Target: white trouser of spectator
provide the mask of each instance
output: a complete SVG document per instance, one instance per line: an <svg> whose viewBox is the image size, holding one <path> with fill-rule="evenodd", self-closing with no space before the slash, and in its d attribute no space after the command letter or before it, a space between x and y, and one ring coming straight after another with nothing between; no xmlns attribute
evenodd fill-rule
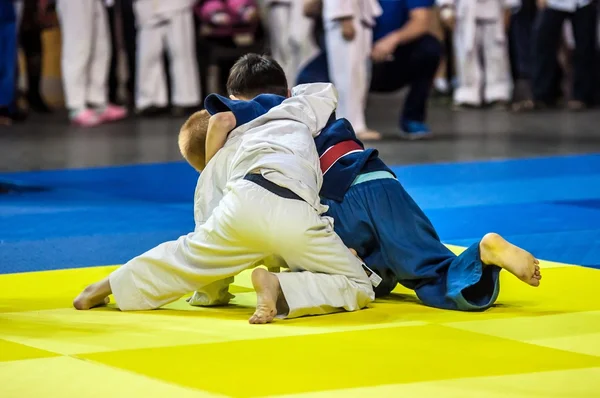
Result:
<svg viewBox="0 0 600 398"><path fill-rule="evenodd" d="M198 69L196 57L195 32L193 17L193 11L189 9L184 9L170 15L163 20L153 18L149 23L140 25L138 32L138 48L136 109L144 109L151 106L164 107L168 104L166 80L163 59L163 52L166 46L170 60L170 72L172 84L172 102L174 106L189 107L198 105L200 101L200 86Z"/></svg>
<svg viewBox="0 0 600 398"><path fill-rule="evenodd" d="M111 48L110 43L108 22L104 4L98 0L57 0L57 9L62 31L62 64L63 82L67 107L72 110L79 110L85 108L87 103L100 107L107 104L107 82Z"/></svg>
<svg viewBox="0 0 600 398"><path fill-rule="evenodd" d="M339 100L336 112L336 117L348 119L357 133L364 132L367 128L365 118L365 111L370 79L370 54L372 46L372 29L366 26L357 18L353 18L356 33L354 39L349 41L345 39L342 34L341 24L339 20L325 21L325 33L328 62L329 75L339 94Z"/></svg>
<svg viewBox="0 0 600 398"><path fill-rule="evenodd" d="M481 93L484 82L483 99L487 102L506 101L510 99L512 91L506 36L503 32L503 21L501 17L496 21L476 22L474 39L465 34L465 26L458 21L455 29L454 46L457 59L457 69L459 80L459 85L454 95L455 103L465 104L477 106L482 103ZM480 50L483 56L483 66L480 59ZM469 45L470 40L474 40L473 46Z"/></svg>
<svg viewBox="0 0 600 398"><path fill-rule="evenodd" d="M291 14L293 5L289 4L278 4L270 6L268 10L269 36L272 56L282 67L285 73L290 87L294 86L298 69L293 52L290 40L291 38L292 26L295 22L292 19Z"/></svg>

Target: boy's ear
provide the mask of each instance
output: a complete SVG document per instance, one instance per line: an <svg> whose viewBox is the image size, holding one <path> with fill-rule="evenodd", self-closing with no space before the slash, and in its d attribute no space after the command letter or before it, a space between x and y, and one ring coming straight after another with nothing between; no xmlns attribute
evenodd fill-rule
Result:
<svg viewBox="0 0 600 398"><path fill-rule="evenodd" d="M287 98L290 98L291 96L291 91L289 88L287 91Z"/></svg>

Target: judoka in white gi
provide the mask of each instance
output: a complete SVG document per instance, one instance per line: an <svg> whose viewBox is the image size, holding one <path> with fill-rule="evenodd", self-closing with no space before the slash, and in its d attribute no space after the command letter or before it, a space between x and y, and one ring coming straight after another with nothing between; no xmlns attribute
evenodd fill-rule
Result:
<svg viewBox="0 0 600 398"><path fill-rule="evenodd" d="M195 32L192 7L195 0L137 0L134 5L136 21L138 28L138 63L136 105L138 112L152 107L163 108L168 104L166 80L163 59L163 51L167 48L170 61L170 73L172 81L172 104L177 107L186 108L198 105L200 101L200 87L198 69L196 57Z"/></svg>
<svg viewBox="0 0 600 398"><path fill-rule="evenodd" d="M367 128L365 117L366 101L370 83L370 57L372 46L372 37L375 20L382 12L377 0L323 0L323 18L324 22L326 46L328 57L329 76L339 92L339 103L336 117L349 119L360 139L380 139L379 133L372 131Z"/></svg>
<svg viewBox="0 0 600 398"><path fill-rule="evenodd" d="M276 306L278 288L287 303L287 317L323 314L343 309L353 311L364 307L375 298L371 283L362 267L362 262L351 253L333 231L332 220L320 215L327 209L320 204L319 192L322 182L319 160L313 139L327 123L337 104L337 95L332 85L320 83L295 87L291 97L265 115L236 128L230 133L224 146L209 162L198 180L194 206L196 226L195 231L174 241L164 243L133 259L115 271L106 279L88 287L74 300L74 306L80 310L103 304L111 291L120 310L141 310L157 308L195 290L228 285L230 278L246 269L255 267L268 257L279 259L293 271L309 271L272 274L262 269L255 270L252 277L258 296L257 310L250 321L254 323L270 322L277 313Z"/></svg>
<svg viewBox="0 0 600 398"><path fill-rule="evenodd" d="M520 6L520 0L437 0L440 7L442 20L454 30L454 39L455 55L457 64L458 86L454 94L454 101L457 106L480 106L483 102L492 104L505 105L512 97L512 81L510 73L506 27L506 15L510 10Z"/></svg>
<svg viewBox="0 0 600 398"><path fill-rule="evenodd" d="M73 122L83 126L93 126L102 122L123 119L126 115L125 109L108 103L107 83L111 52L108 22L105 8L102 0L57 0L57 11L60 21L62 37L62 66L63 82L67 107L71 112L70 116ZM105 0L110 3L115 0Z"/></svg>

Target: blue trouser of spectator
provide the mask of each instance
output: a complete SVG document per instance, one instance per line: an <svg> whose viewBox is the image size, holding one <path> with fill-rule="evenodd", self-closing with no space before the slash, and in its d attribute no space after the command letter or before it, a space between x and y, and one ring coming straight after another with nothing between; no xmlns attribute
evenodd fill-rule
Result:
<svg viewBox="0 0 600 398"><path fill-rule="evenodd" d="M393 60L374 64L372 72L371 91L378 92L391 92L396 91L406 86L410 87L402 115L402 121L416 121L425 122L427 104L433 80L439 64L442 52L442 47L439 41L431 35L427 34L409 43L398 46L395 51Z"/></svg>

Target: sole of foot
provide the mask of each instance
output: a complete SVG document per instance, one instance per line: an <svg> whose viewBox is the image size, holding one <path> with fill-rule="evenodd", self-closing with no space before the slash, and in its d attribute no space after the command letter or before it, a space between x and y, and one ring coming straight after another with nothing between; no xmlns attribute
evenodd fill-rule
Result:
<svg viewBox="0 0 600 398"><path fill-rule="evenodd" d="M109 304L110 302L109 297L103 297L94 295L93 286L89 286L81 293L77 296L73 302L74 308L78 310L88 310L97 307Z"/></svg>
<svg viewBox="0 0 600 398"><path fill-rule="evenodd" d="M277 302L280 290L279 279L273 274L262 268L257 268L252 273L251 279L254 288L257 294L257 305L256 310L249 320L249 324L264 324L272 322L277 314Z"/></svg>
<svg viewBox="0 0 600 398"><path fill-rule="evenodd" d="M508 271L524 282L532 286L536 287L540 285L541 273L538 260L530 253L510 243L499 235L494 233L489 233L480 241L480 253L482 262L487 265L496 265Z"/></svg>

